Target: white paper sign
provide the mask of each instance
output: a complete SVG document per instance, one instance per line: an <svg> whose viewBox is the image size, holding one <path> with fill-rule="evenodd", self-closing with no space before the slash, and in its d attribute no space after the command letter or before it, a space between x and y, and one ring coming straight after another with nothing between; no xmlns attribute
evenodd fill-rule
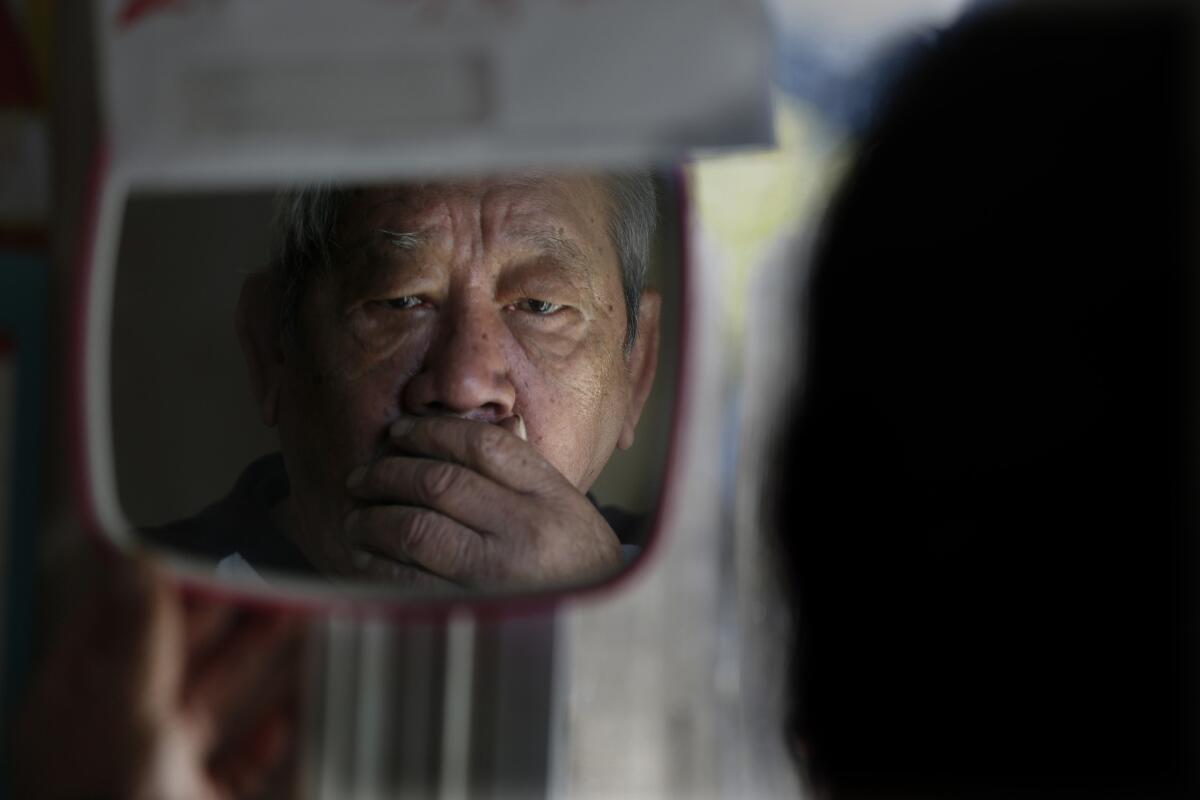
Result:
<svg viewBox="0 0 1200 800"><path fill-rule="evenodd" d="M605 166L675 160L692 150L767 144L770 140L767 28L760 6L750 0L133 0L105 0L99 12L101 70L111 159L142 181L241 184L328 177L374 179L415 174L476 172L523 166L588 165Z"/></svg>

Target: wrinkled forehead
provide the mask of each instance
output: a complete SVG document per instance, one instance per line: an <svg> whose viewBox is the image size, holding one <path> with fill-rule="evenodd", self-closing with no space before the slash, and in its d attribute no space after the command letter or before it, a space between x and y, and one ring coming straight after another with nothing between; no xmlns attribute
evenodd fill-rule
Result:
<svg viewBox="0 0 1200 800"><path fill-rule="evenodd" d="M519 175L459 181L427 182L361 188L351 192L341 216L339 233L342 240L382 228L406 232L432 232L442 228L477 225L480 231L493 238L522 237L541 232L578 239L585 244L601 247L607 243L608 199L606 185L602 177L589 175Z"/></svg>

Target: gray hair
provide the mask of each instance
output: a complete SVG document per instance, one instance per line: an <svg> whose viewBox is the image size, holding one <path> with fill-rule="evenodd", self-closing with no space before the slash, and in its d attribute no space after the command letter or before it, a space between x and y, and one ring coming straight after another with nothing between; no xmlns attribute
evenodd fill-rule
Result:
<svg viewBox="0 0 1200 800"><path fill-rule="evenodd" d="M297 319L300 302L310 279L317 271L334 267L337 263L338 231L341 216L354 191L324 184L300 187L283 191L276 198L270 266L270 279L277 303L281 333L286 338L293 339L298 329ZM605 182L609 197L608 232L619 262L627 319L625 342L626 352L631 348L637 336L640 301L644 289L652 242L657 222L657 199L654 181L646 172L606 174Z"/></svg>

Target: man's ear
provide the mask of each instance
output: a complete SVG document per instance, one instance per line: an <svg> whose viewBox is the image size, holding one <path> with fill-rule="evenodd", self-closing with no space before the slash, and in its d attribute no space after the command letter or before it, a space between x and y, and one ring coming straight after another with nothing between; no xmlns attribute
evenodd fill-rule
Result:
<svg viewBox="0 0 1200 800"><path fill-rule="evenodd" d="M269 276L264 273L256 273L246 278L243 283L236 311L236 327L238 339L249 374L252 388L262 421L268 426L274 427L278 419L278 407L282 377L283 355L279 334L278 313L270 291Z"/></svg>
<svg viewBox="0 0 1200 800"><path fill-rule="evenodd" d="M641 298L638 316L638 332L627 360L631 379L631 395L628 409L618 441L618 448L627 449L633 445L636 427L653 385L657 365L660 335L661 295L655 290L646 290Z"/></svg>

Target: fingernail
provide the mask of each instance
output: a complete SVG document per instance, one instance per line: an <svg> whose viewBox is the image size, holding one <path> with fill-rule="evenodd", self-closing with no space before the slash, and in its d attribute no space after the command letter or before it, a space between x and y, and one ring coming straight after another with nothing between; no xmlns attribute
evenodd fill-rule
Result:
<svg viewBox="0 0 1200 800"><path fill-rule="evenodd" d="M527 435L525 426L522 416L515 414L499 421L499 425L509 432L514 434L524 441L527 441Z"/></svg>
<svg viewBox="0 0 1200 800"><path fill-rule="evenodd" d="M346 482L346 486L352 489L357 487L362 484L366 476L367 468L365 465L360 465L350 472Z"/></svg>
<svg viewBox="0 0 1200 800"><path fill-rule="evenodd" d="M414 425L414 420L410 417L401 417L395 422L391 426L390 432L393 437L398 437L403 436L410 432Z"/></svg>

